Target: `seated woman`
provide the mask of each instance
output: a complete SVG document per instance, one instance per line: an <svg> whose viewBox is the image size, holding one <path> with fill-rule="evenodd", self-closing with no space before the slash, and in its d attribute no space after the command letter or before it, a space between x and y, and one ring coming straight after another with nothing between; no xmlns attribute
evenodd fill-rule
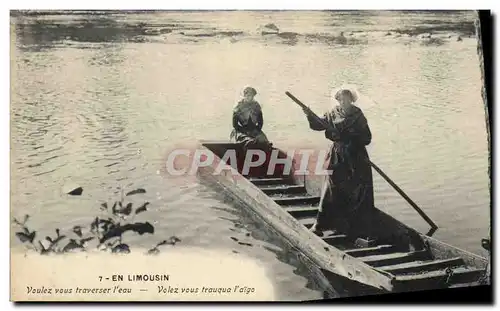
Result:
<svg viewBox="0 0 500 311"><path fill-rule="evenodd" d="M326 113L320 122L314 118L306 111L311 130L325 131L325 137L333 142L329 153L328 168L333 173L327 176L323 186L317 219L311 230L321 236L325 230L337 229L348 231L356 224L358 229L364 227L362 219L369 218L368 214L374 206L374 199L372 173L366 146L371 143L372 136L367 121L361 109L352 104L357 100L357 96L347 89L342 89L336 93L335 98L340 104L331 111Z"/></svg>
<svg viewBox="0 0 500 311"><path fill-rule="evenodd" d="M233 130L230 137L237 142L244 142L245 147L256 146L264 147L265 148L271 145L266 136L262 131L263 123L263 116L261 106L254 98L257 93L253 87L246 87L243 92L244 97L238 103L233 112L232 125L233 123Z"/></svg>

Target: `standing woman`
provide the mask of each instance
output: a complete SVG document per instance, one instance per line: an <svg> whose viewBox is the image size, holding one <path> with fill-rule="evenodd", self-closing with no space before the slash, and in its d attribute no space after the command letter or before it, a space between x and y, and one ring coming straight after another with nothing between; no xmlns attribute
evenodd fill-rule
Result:
<svg viewBox="0 0 500 311"><path fill-rule="evenodd" d="M321 236L324 231L331 229L342 231L349 231L354 226L362 228L367 226L362 220L369 218L368 214L374 208L374 199L372 173L366 146L370 144L372 137L366 118L360 108L352 104L357 100L357 96L349 90L341 89L334 95L339 104L330 111L324 114L323 125L315 119L305 109L311 129L318 131L325 131L325 137L333 142L330 150L327 169L332 171L331 175L326 176L322 191L318 215L316 221L311 230Z"/></svg>

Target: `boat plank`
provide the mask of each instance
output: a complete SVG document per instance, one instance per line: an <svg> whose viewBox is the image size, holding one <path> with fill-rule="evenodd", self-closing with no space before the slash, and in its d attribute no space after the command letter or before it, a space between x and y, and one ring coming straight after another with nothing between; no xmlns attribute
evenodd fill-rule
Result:
<svg viewBox="0 0 500 311"><path fill-rule="evenodd" d="M283 185L279 185L261 186L259 187L262 191L268 195L279 194L303 194L307 193L304 185L291 185L285 184Z"/></svg>
<svg viewBox="0 0 500 311"><path fill-rule="evenodd" d="M394 252L395 246L393 245L378 245L378 246L362 248L358 248L345 250L344 251L348 254L355 257L364 257L373 255L377 255L386 254Z"/></svg>
<svg viewBox="0 0 500 311"><path fill-rule="evenodd" d="M385 271L396 275L427 271L457 267L465 264L463 259L459 257L447 259L441 260L435 260L424 262L420 261L405 263L396 265L377 267L380 269Z"/></svg>
<svg viewBox="0 0 500 311"><path fill-rule="evenodd" d="M429 250L432 252L434 259L444 259L456 257L461 257L465 262L469 266L480 268L486 268L488 264L488 260L477 255L467 251L458 248L443 242L427 236L422 236L428 246Z"/></svg>
<svg viewBox="0 0 500 311"><path fill-rule="evenodd" d="M322 238L323 240L330 245L334 246L338 246L344 244L349 240L347 235L341 234L335 234L323 237Z"/></svg>
<svg viewBox="0 0 500 311"><path fill-rule="evenodd" d="M284 209L286 211L296 218L305 216L307 217L316 216L319 210L318 207L311 206L305 205L307 206L285 206Z"/></svg>
<svg viewBox="0 0 500 311"><path fill-rule="evenodd" d="M253 184L257 186L270 185L283 185L290 184L290 181L283 178L249 178L248 180Z"/></svg>
<svg viewBox="0 0 500 311"><path fill-rule="evenodd" d="M438 285L445 284L451 285L451 284L475 282L484 274L484 269L470 268L459 268L451 270L454 272L450 275L444 270L446 269L436 271L426 272L418 274L408 275L402 275L396 276L395 282L399 284L399 285L407 282L408 286L417 287L421 287L426 288L438 284Z"/></svg>
<svg viewBox="0 0 500 311"><path fill-rule="evenodd" d="M293 196L281 197L277 196L275 197L271 197L277 204L282 205L286 205L288 206L300 204L318 204L320 200L320 196Z"/></svg>
<svg viewBox="0 0 500 311"><path fill-rule="evenodd" d="M427 251L416 251L414 252L400 252L387 254L367 256L365 257L356 257L372 267L377 267L395 264L398 264L411 261L420 260L426 259L431 257Z"/></svg>

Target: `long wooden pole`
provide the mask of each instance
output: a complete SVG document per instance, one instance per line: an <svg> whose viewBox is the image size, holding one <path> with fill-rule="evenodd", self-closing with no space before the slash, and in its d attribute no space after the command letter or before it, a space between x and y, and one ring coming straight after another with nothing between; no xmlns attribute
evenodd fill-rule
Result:
<svg viewBox="0 0 500 311"><path fill-rule="evenodd" d="M394 182L376 165L372 162L370 161L371 166L397 191L419 214L422 218L428 222L428 223L433 229L437 229L438 227L412 199Z"/></svg>
<svg viewBox="0 0 500 311"><path fill-rule="evenodd" d="M369 161L370 165L395 189L419 214L433 229L437 229L438 227L412 199L393 181L376 165L373 162ZM311 115L326 128L328 128L331 126L327 123L326 123L313 112L299 100L289 92L284 93L289 97L301 107L306 112Z"/></svg>

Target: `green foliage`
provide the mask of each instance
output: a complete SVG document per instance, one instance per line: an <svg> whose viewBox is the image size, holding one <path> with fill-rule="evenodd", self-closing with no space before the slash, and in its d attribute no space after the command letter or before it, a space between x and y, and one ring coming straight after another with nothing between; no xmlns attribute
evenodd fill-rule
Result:
<svg viewBox="0 0 500 311"><path fill-rule="evenodd" d="M148 211L147 207L150 203L146 202L135 208L132 202L125 203L124 199L129 196L146 193L145 189L137 189L129 192L119 200L110 205L106 202L101 204L100 209L109 213L109 217L97 217L87 226L82 226L78 225L73 227L70 233L61 235L60 228L55 229L55 236L47 236L42 240L35 241L37 234L36 230L31 230L27 225L30 216L26 214L22 222L14 218L14 223L21 228L15 235L28 248L33 250L41 254L55 253L56 254L85 251L90 250L89 243L95 240L97 249L103 251L108 251L112 253L124 253L126 254L131 252L129 245L123 242L123 234L126 232L132 232L140 235L149 234L153 235L156 232L154 226L149 222L126 222L127 218ZM174 236L162 241L146 252L151 255L160 253L159 247L166 245L174 245L181 241L178 237Z"/></svg>

